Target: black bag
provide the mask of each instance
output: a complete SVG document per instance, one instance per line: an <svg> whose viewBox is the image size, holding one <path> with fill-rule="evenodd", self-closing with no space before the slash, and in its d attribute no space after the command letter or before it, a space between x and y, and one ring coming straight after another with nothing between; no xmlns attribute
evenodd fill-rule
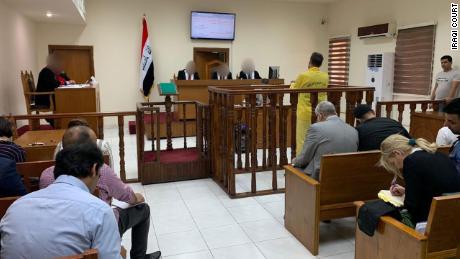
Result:
<svg viewBox="0 0 460 259"><path fill-rule="evenodd" d="M389 203L383 202L385 201L378 199L380 200L371 201L366 203L360 207L357 220L359 229L363 232L369 236L373 236L376 229L381 216L390 216L398 220L401 220L401 216L398 209Z"/></svg>

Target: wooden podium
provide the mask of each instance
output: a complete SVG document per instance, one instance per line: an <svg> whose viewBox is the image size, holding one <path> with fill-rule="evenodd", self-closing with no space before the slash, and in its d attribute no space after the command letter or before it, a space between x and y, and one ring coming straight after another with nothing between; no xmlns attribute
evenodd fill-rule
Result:
<svg viewBox="0 0 460 259"><path fill-rule="evenodd" d="M65 87L55 89L55 95L56 109L55 113L77 113L96 112L100 112L99 91L98 87L87 87L81 88ZM97 136L99 136L98 128L98 121L96 117L82 117L87 120L91 128L93 129ZM67 119L62 119L56 120L56 128L66 129L68 123L72 118Z"/></svg>
<svg viewBox="0 0 460 259"><path fill-rule="evenodd" d="M208 86L239 86L258 85L262 85L262 79L246 80L242 80L236 79L238 80L171 80L176 84L179 94L175 100L182 101L198 101L202 103L208 104L209 97L208 90ZM284 79L268 79L268 85L284 85ZM194 111L187 107L187 111L186 116L187 119L194 119L195 114ZM184 118L183 113L181 106L178 110L178 115L180 119Z"/></svg>

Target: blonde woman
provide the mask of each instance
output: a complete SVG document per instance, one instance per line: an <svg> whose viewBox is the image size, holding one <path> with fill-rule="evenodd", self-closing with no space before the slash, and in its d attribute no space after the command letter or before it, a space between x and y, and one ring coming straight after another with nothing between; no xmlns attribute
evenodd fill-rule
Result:
<svg viewBox="0 0 460 259"><path fill-rule="evenodd" d="M387 170L394 173L405 181L405 188L393 183L390 189L393 195L405 195L404 205L407 210L414 225L420 222L427 221L432 199L433 197L440 196L446 193L460 192L460 176L451 160L444 154L437 152L437 145L421 138L417 139L409 139L403 136L396 134L388 137L381 143L381 153L380 164Z"/></svg>

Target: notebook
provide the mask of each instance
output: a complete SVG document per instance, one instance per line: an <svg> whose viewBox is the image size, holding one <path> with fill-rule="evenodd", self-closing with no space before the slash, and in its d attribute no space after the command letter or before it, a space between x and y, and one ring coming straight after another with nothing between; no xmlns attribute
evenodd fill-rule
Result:
<svg viewBox="0 0 460 259"><path fill-rule="evenodd" d="M378 198L390 203L396 207L401 207L404 205L404 201L405 195L399 196L393 196L389 190L381 190L378 194Z"/></svg>

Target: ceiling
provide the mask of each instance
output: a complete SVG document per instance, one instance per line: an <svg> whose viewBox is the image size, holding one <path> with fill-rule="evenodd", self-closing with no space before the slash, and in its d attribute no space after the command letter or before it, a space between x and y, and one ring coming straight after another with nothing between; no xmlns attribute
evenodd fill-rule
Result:
<svg viewBox="0 0 460 259"><path fill-rule="evenodd" d="M52 23L77 24L85 24L85 21L80 14L78 10L74 4L72 0L1 0L7 5L21 13L32 20L39 22ZM54 15L50 18L46 17L46 13L49 11Z"/></svg>
<svg viewBox="0 0 460 259"><path fill-rule="evenodd" d="M39 22L52 23L77 24L86 24L72 0L0 0L12 8L16 10L32 20ZM267 1L288 2L319 3L323 3L325 4L338 1L339 0L269 0ZM53 17L49 18L45 16L48 11L53 13ZM77 0L78 3L83 0Z"/></svg>

